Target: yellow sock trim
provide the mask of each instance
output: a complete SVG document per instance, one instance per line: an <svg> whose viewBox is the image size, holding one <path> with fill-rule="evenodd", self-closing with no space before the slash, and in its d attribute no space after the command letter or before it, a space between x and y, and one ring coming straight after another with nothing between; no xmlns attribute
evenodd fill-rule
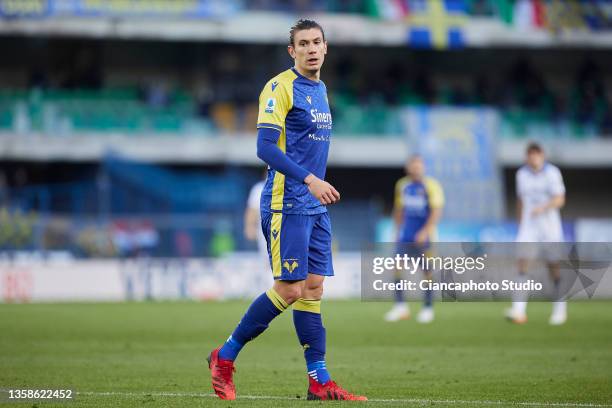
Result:
<svg viewBox="0 0 612 408"><path fill-rule="evenodd" d="M321 302L320 300L305 299L299 298L293 305L293 309L295 310L320 314L321 312L320 308Z"/></svg>
<svg viewBox="0 0 612 408"><path fill-rule="evenodd" d="M288 306L288 305L282 297L272 288L267 291L266 290L266 294L271 301L281 312L285 310Z"/></svg>

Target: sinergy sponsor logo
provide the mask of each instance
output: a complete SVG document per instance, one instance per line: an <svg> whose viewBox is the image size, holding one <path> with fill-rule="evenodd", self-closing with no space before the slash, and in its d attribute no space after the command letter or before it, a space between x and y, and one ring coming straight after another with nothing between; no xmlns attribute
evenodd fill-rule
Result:
<svg viewBox="0 0 612 408"><path fill-rule="evenodd" d="M314 123L318 123L331 124L332 120L332 118L331 113L325 112L319 112L318 109L311 109L310 112L312 118L312 122Z"/></svg>

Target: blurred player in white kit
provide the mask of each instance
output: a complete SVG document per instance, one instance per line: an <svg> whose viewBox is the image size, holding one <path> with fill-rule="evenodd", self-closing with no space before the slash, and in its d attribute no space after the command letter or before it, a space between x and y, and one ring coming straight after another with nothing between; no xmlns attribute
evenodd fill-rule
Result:
<svg viewBox="0 0 612 408"><path fill-rule="evenodd" d="M543 245L538 243L556 243L563 242L563 233L560 212L565 203L565 188L562 176L559 168L547 162L543 150L538 143L530 143L526 150L526 164L519 169L516 174L517 204L517 214L520 218L518 232L516 241L525 244L518 247L520 252L518 261L519 277L521 282L526 281L530 259L535 259ZM567 318L566 302L561 300L560 285L560 274L557 251L551 246L546 246L544 253L551 278L554 284L553 308L549 323L553 325L564 324ZM507 317L512 321L519 324L526 323L527 319L526 309L527 303L527 295L522 292L515 292L513 299L512 308L507 311ZM536 243L530 245L526 243Z"/></svg>
<svg viewBox="0 0 612 408"><path fill-rule="evenodd" d="M263 175L263 179L252 186L250 190L244 215L244 234L245 238L251 241L256 241L258 249L258 253L262 263L263 269L269 272L269 260L266 240L261 228L260 207L260 199L265 184L265 180L268 170L264 170ZM253 284L255 289L259 292L270 286L271 281L268 273L257 273L253 274L254 280Z"/></svg>

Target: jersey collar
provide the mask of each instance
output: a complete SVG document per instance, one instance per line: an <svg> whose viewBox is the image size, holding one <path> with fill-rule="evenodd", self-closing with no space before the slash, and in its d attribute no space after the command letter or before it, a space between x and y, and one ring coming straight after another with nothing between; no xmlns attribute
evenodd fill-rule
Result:
<svg viewBox="0 0 612 408"><path fill-rule="evenodd" d="M299 73L295 68L296 67L291 67L291 70L300 78L315 86L318 86L320 83L320 81L315 81L308 78Z"/></svg>
<svg viewBox="0 0 612 408"><path fill-rule="evenodd" d="M531 166L527 165L525 165L525 166L530 173L534 175L536 175L544 172L547 166L548 166L548 162L544 162L543 166L538 170L537 171L532 169Z"/></svg>

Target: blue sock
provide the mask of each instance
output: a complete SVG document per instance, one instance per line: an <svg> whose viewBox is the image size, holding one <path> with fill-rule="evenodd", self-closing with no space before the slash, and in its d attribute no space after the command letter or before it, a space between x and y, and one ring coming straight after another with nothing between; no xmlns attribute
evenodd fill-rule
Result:
<svg viewBox="0 0 612 408"><path fill-rule="evenodd" d="M431 307L433 303L433 291L430 289L426 289L424 292L424 306L427 307Z"/></svg>
<svg viewBox="0 0 612 408"><path fill-rule="evenodd" d="M325 361L315 361L317 362L307 364L307 371L308 375L321 384L324 384L331 379L327 370Z"/></svg>
<svg viewBox="0 0 612 408"><path fill-rule="evenodd" d="M405 295L403 290L396 289L394 293L395 302L398 303L404 303L405 301ZM401 283L401 279L396 279L395 282L396 284Z"/></svg>
<svg viewBox="0 0 612 408"><path fill-rule="evenodd" d="M288 306L284 300L274 289L270 289L254 300L234 331L221 348L219 354L219 359L235 360L244 345L255 338L263 332L274 318L282 313Z"/></svg>
<svg viewBox="0 0 612 408"><path fill-rule="evenodd" d="M320 300L316 300L298 299L293 305L293 318L296 331L300 343L304 349L304 355L306 362L308 375L315 380L322 384L330 380L330 376L327 370L325 362L326 342L326 332L323 326L320 311Z"/></svg>

